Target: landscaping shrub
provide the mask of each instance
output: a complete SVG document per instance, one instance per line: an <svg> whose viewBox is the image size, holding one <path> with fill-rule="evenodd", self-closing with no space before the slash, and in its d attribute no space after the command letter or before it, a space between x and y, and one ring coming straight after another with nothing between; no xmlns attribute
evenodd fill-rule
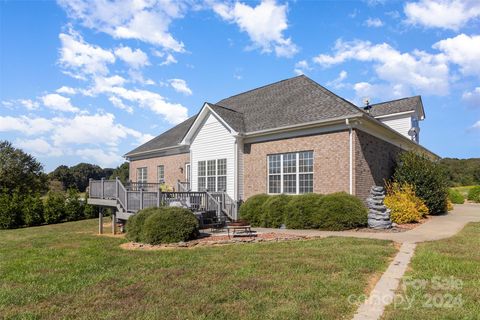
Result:
<svg viewBox="0 0 480 320"><path fill-rule="evenodd" d="M335 230L341 230L350 229L367 225L367 209L360 199L344 192L340 192L327 195L323 197L320 203L319 209L314 211L312 217L312 224L320 229L337 231Z"/></svg>
<svg viewBox="0 0 480 320"><path fill-rule="evenodd" d="M132 241L137 242L144 242L143 229L144 223L147 218L154 213L159 212L161 208L155 207L144 209L139 211L134 215L129 218L126 225L126 238Z"/></svg>
<svg viewBox="0 0 480 320"><path fill-rule="evenodd" d="M271 196L264 203L262 206L263 215L262 216L261 226L269 228L278 228L285 224L285 219L287 215L287 206L292 197L284 194L279 195Z"/></svg>
<svg viewBox="0 0 480 320"><path fill-rule="evenodd" d="M454 189L449 189L449 199L452 203L457 204L463 204L465 200L462 194L458 191Z"/></svg>
<svg viewBox="0 0 480 320"><path fill-rule="evenodd" d="M251 226L258 227L262 225L263 215L264 214L262 206L268 200L270 196L266 194L259 194L253 196L249 198L240 206L239 213L240 218L249 222Z"/></svg>
<svg viewBox="0 0 480 320"><path fill-rule="evenodd" d="M194 214L190 210L176 207L167 207L165 208L161 208L157 211L151 214L144 222L143 229L144 242L151 244L171 243L195 239L198 235L198 221Z"/></svg>
<svg viewBox="0 0 480 320"><path fill-rule="evenodd" d="M85 196L84 204L83 209L84 207L83 216L87 219L94 218L98 216L98 212L95 209L93 205L88 204L88 191Z"/></svg>
<svg viewBox="0 0 480 320"><path fill-rule="evenodd" d="M24 199L23 204L22 212L23 216L23 221L26 226L36 226L41 225L44 221L44 205L42 200L39 194L32 196L34 195L29 195Z"/></svg>
<svg viewBox="0 0 480 320"><path fill-rule="evenodd" d="M450 200L451 199L448 199L447 204L447 209L448 211L452 211L454 209L453 204Z"/></svg>
<svg viewBox="0 0 480 320"><path fill-rule="evenodd" d="M480 186L476 186L472 188L471 188L468 193L468 200L475 202L480 203Z"/></svg>
<svg viewBox="0 0 480 320"><path fill-rule="evenodd" d="M413 186L416 196L422 199L429 210L430 214L441 214L447 210L448 188L448 183L446 175L442 167L424 157L412 152L405 152L400 155L394 175L394 181L402 184L407 183Z"/></svg>
<svg viewBox="0 0 480 320"><path fill-rule="evenodd" d="M65 217L65 195L61 192L57 192L49 191L45 200L44 207L44 219L47 224L56 223L64 221Z"/></svg>
<svg viewBox="0 0 480 320"><path fill-rule="evenodd" d="M71 188L67 190L67 195L65 203L65 213L66 221L74 221L79 220L84 218L84 212L83 204L79 198L79 194L78 192L75 188Z"/></svg>
<svg viewBox="0 0 480 320"><path fill-rule="evenodd" d="M403 184L395 182L386 184L387 193L384 202L387 207L391 209L391 221L400 224L418 222L420 219L428 214L428 209L421 199L417 197L411 185L405 183Z"/></svg>
<svg viewBox="0 0 480 320"><path fill-rule="evenodd" d="M310 229L318 227L312 221L313 215L318 211L323 197L322 195L313 193L304 194L292 197L286 208L287 213L286 218L286 224L287 228L294 229Z"/></svg>
<svg viewBox="0 0 480 320"><path fill-rule="evenodd" d="M4 189L0 191L0 229L8 229L21 227L23 225L22 212L22 203L23 199L21 198L20 193L18 189L14 190L13 193L8 192L8 190Z"/></svg>

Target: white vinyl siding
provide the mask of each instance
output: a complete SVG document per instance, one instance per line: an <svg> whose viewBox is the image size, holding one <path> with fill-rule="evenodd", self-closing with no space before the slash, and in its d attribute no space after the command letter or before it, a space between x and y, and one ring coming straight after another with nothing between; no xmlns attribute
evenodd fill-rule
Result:
<svg viewBox="0 0 480 320"><path fill-rule="evenodd" d="M213 114L209 114L196 134L190 146L192 178L191 176L192 190L195 191L199 190L203 187L198 185L201 177L198 173L198 161L206 161L206 167L208 167L208 160L226 159L226 191L232 199L235 199L235 190L234 186L235 182L234 172L235 164L234 166L236 148L235 143L235 139L230 132ZM209 185L213 185L213 180L212 178ZM204 180L208 180L207 175ZM209 181L204 182L208 184Z"/></svg>
<svg viewBox="0 0 480 320"><path fill-rule="evenodd" d="M380 121L409 139L411 138L408 133L412 126L412 118L411 114L407 114L409 115L403 115L395 116L391 117L379 118Z"/></svg>
<svg viewBox="0 0 480 320"><path fill-rule="evenodd" d="M267 158L268 169L267 180L267 193L272 194L278 194L282 193L291 194L301 194L311 192L313 192L313 151L302 151L302 152L268 155Z"/></svg>

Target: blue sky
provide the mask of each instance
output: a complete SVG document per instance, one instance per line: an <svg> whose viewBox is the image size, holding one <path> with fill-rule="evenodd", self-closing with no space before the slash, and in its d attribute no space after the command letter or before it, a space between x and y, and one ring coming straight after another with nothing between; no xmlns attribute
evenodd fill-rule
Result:
<svg viewBox="0 0 480 320"><path fill-rule="evenodd" d="M369 97L373 103L413 95L422 95L427 118L421 124L421 144L443 157L480 157L480 1L425 0L404 2L396 1L267 1L257 2L183 1L140 1L62 0L60 1L0 1L0 139L6 139L36 156L44 165L47 172L62 164L72 165L82 161L113 167L121 163L123 154L197 112L205 101L215 102L225 97L256 87L303 73L343 97L360 106L363 97Z"/></svg>

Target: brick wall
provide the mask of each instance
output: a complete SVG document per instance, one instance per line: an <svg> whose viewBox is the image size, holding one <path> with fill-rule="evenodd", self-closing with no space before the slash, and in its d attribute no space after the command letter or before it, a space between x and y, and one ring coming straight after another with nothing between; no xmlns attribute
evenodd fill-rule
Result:
<svg viewBox="0 0 480 320"><path fill-rule="evenodd" d="M337 132L273 141L245 144L244 167L244 198L246 199L253 195L267 192L267 155L279 153L314 150L314 192L325 194L340 191L349 192L349 135L348 131Z"/></svg>
<svg viewBox="0 0 480 320"><path fill-rule="evenodd" d="M362 199L366 199L369 193L371 186L376 185L384 185L384 179L388 179L392 176L397 155L402 151L399 147L359 130L354 130L355 133L354 138L354 193Z"/></svg>
<svg viewBox="0 0 480 320"><path fill-rule="evenodd" d="M157 165L164 165L165 181L167 185L176 188L177 184L177 180L185 181L185 164L190 162L190 157L189 153L184 153L182 154L172 155L160 157L139 160L131 161L130 164L130 180L137 181L137 168L143 167L147 167L147 182L152 183L157 183Z"/></svg>

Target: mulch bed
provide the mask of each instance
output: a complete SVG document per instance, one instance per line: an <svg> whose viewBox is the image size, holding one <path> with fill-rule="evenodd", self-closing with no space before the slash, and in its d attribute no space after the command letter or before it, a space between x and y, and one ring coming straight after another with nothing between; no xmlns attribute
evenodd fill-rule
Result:
<svg viewBox="0 0 480 320"><path fill-rule="evenodd" d="M426 217L421 219L419 222L415 223L410 223L398 225L389 229L382 229L362 228L356 229L354 230L358 232L379 233L396 233L405 232L413 229L421 225L429 220L428 216Z"/></svg>
<svg viewBox="0 0 480 320"><path fill-rule="evenodd" d="M137 249L142 250L158 250L201 247L208 246L215 246L242 243L250 243L269 242L282 241L301 240L319 238L319 237L302 236L298 235L275 233L265 233L261 234L254 234L253 236L243 235L237 235L234 237L229 237L226 235L207 235L191 241L168 244L154 245L130 242L120 245L124 249L133 250Z"/></svg>

